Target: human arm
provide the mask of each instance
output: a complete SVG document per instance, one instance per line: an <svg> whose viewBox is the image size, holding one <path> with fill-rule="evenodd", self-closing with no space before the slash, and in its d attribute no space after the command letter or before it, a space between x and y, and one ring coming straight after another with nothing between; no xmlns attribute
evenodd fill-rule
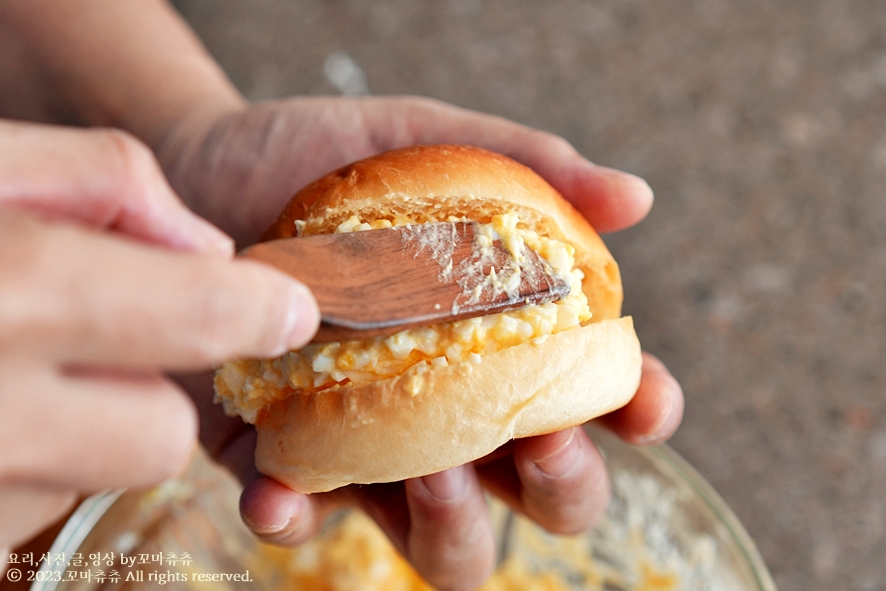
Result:
<svg viewBox="0 0 886 591"><path fill-rule="evenodd" d="M148 148L127 134L112 130L85 131L0 121L0 409L0 552L22 542L60 516L78 495L106 488L150 486L181 469L195 443L196 417L192 403L164 372L208 367L233 355L272 354L306 341L317 327L316 309L306 289L275 270L232 258L232 241L187 210L172 192Z"/></svg>
<svg viewBox="0 0 886 591"><path fill-rule="evenodd" d="M0 61L0 116L87 126L112 126L131 132L153 149L178 192L194 210L245 242L264 229L294 191L321 174L343 164L388 149L419 143L464 142L507 154L538 171L585 214L599 232L615 231L636 223L651 208L652 194L645 182L632 175L589 163L561 138L502 119L415 97L344 99L306 97L251 105L239 94L191 30L165 0L118 2L107 0L0 0L0 38L6 57Z"/></svg>
<svg viewBox="0 0 886 591"><path fill-rule="evenodd" d="M461 142L477 144L514 155L541 172L601 227L611 229L636 223L650 206L651 192L640 179L589 164L561 139L496 118L473 113L424 99L404 98L337 99L320 97L291 99L260 104L222 118L206 132L175 134L163 157L171 179L199 210L247 244L270 222L296 189L322 172L385 149L425 142ZM492 565L493 549L480 483L550 530L567 534L585 530L600 516L609 494L603 461L582 430L576 430L516 441L492 458L437 475L395 484L347 488L325 495L300 496L272 481L244 472L248 484L240 505L246 522L264 539L280 543L299 543L314 534L329 511L343 505L359 505L375 517L401 551L439 588L450 589L468 588L479 583ZM642 385L631 404L605 419L625 440L650 443L663 440L675 430L682 414L682 391L664 367L651 356L646 356ZM230 433L221 441L249 450L254 446L254 432L240 425L219 423L212 433ZM453 494L434 499L425 488L433 481ZM206 408L204 417L221 411ZM542 463L550 470L546 475L539 468Z"/></svg>
<svg viewBox="0 0 886 591"><path fill-rule="evenodd" d="M579 208L600 231L611 231L637 223L651 206L652 196L647 185L636 177L590 164L560 138L497 118L451 107L435 101L405 97L349 99L323 97L290 99L247 106L213 65L193 66L208 58L191 34L164 3L153 0L113 8L103 16L114 24L112 41L119 45L140 39L138 52L119 51L102 57L98 81L90 64L89 51L59 68L52 47L40 54L50 87L62 72L65 86L90 97L86 109L59 90L60 109L72 123L118 125L143 138L155 150L172 184L192 208L247 245L266 227L295 190L315 177L349 161L387 149L416 143L467 142L508 154L537 170ZM588 528L605 504L607 489L603 462L583 433L574 432L518 441L487 461L436 477L385 486L344 489L329 495L301 496L255 475L251 459L254 431L222 416L204 385L190 387L200 408L205 444L250 483L243 498L243 515L257 533L276 542L295 543L313 534L327 511L344 503L366 507L425 576L442 586L470 585L489 571L491 542L479 481L510 499L513 505L555 531ZM643 383L632 404L607 419L627 440L662 440L676 428L683 407L680 389L662 366L647 359ZM441 502L425 495L427 484L450 484L453 477L466 486L460 498ZM106 4L100 0L41 0L37 6L78 5L78 20ZM561 458L561 478L549 478L537 471L538 460ZM179 48L161 61L150 51L152 38ZM77 29L103 38L109 32L80 19ZM134 16L133 10L154 10L154 17ZM461 574L461 581L442 580L452 572ZM165 80L183 82L182 94ZM52 33L31 34L32 44ZM141 30L150 26L153 32L146 38ZM562 455L550 458L566 442ZM74 39L65 51L78 49ZM101 48L106 40L88 45Z"/></svg>

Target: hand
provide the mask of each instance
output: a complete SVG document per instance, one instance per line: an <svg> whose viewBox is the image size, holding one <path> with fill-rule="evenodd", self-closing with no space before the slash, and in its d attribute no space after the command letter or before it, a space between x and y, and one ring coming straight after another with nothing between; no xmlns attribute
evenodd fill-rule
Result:
<svg viewBox="0 0 886 591"><path fill-rule="evenodd" d="M322 174L351 161L390 149L421 143L469 143L507 154L539 172L602 232L626 228L644 217L653 203L649 186L637 177L589 163L561 138L493 117L451 107L434 101L410 98L299 98L236 109L216 120L183 120L159 146L158 155L173 185L193 208L247 245L269 225L295 191ZM252 462L255 432L238 420L226 419L211 403L207 378L186 378L204 421L204 442L212 453L233 468L247 484L240 503L244 520L263 540L294 545L314 535L328 512L343 505L360 506L374 517L394 543L428 581L442 589L470 589L479 585L493 568L493 540L482 492L483 486L551 531L574 534L590 527L605 509L609 490L603 460L583 430L576 428L558 433L515 441L488 458L434 475L389 485L353 486L322 494L302 496L256 473ZM641 385L632 403L600 420L629 442L643 443L661 442L674 432L682 417L683 399L679 385L658 360L646 353Z"/></svg>
<svg viewBox="0 0 886 591"><path fill-rule="evenodd" d="M189 206L245 245L254 241L272 222L295 192L321 175L350 162L391 149L418 144L463 143L479 146L510 156L540 173L583 214L599 232L610 232L630 227L645 217L652 205L652 192L646 182L635 176L588 162L564 139L496 117L460 109L433 100L408 97L370 97L356 98L303 97L230 109L226 115L208 118L199 113L177 123L154 148L169 180ZM207 107L206 111L219 112L220 107Z"/></svg>
<svg viewBox="0 0 886 591"><path fill-rule="evenodd" d="M124 133L110 130L86 131L0 122L0 409L0 556L62 515L80 493L115 487L141 487L156 484L180 469L194 446L197 420L192 403L163 371L204 369L225 359L247 355L272 356L305 343L317 328L317 307L305 288L272 269L253 263L231 260L232 240L187 210L172 191L148 148Z"/></svg>

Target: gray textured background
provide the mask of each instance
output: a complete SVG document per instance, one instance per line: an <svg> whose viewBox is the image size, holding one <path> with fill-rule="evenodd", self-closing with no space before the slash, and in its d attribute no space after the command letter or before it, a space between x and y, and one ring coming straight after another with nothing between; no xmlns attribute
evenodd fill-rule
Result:
<svg viewBox="0 0 886 591"><path fill-rule="evenodd" d="M369 89L376 94L414 93L509 117L565 136L592 160L645 176L658 195L652 215L638 227L607 238L624 272L627 312L634 315L643 344L666 361L685 386L688 406L685 422L671 443L717 487L755 538L782 591L886 589L886 200L886 6L875 0L728 0L484 1L480 0L394 1L178 0L177 5L243 92L251 99L337 92L324 75L323 62L336 51L346 51L365 71Z"/></svg>

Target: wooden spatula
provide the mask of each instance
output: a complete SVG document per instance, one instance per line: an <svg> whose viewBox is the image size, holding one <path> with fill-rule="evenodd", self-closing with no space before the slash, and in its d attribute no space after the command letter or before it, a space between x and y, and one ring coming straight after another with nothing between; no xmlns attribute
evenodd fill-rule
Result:
<svg viewBox="0 0 886 591"><path fill-rule="evenodd" d="M412 225L394 228L276 240L257 244L245 250L242 255L270 264L302 281L311 289L319 304L323 323L313 342L352 340L391 334L407 328L428 325L520 308L528 304L539 304L560 299L569 293L569 286L564 279L555 275L546 261L526 247L518 260L497 240L483 247L484 240L476 235L476 223L457 222Z"/></svg>

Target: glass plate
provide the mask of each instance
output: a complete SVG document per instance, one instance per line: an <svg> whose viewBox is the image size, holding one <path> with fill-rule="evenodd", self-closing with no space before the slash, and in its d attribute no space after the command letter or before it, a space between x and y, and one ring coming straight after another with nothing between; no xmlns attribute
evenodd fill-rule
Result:
<svg viewBox="0 0 886 591"><path fill-rule="evenodd" d="M77 510L58 537L33 584L32 591L244 589L266 591L289 589L359 590L427 588L393 550L368 519L359 514L343 512L330 520L319 537L298 549L286 550L259 545L240 522L237 505L240 486L202 455L197 455L184 475L148 492L109 492L89 498ZM490 509L498 535L500 570L484 589L643 591L775 591L774 583L750 537L724 502L685 460L667 446L639 448L626 445L605 431L590 431L604 453L612 480L613 498L601 523L589 534L573 537L553 536L491 500Z"/></svg>

